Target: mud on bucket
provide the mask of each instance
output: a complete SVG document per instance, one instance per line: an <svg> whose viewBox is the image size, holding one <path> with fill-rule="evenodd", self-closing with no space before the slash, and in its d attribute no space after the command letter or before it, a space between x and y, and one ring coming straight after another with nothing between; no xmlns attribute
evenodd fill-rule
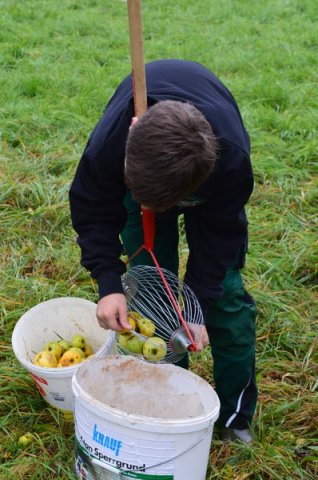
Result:
<svg viewBox="0 0 318 480"><path fill-rule="evenodd" d="M32 377L38 390L46 401L52 406L61 410L66 413L66 418L72 419L71 413L74 409L74 398L72 390L72 376L80 364L64 368L43 368L32 363L33 356L43 349L44 345L50 341L58 341L59 338L56 333L67 340L71 341L72 337L77 334L83 335L97 357L116 353L114 333L103 329L99 326L96 317L96 304L85 299L72 297L63 297L46 301L35 306L29 310L20 318L15 326L12 336L12 345L15 355L19 361L28 371Z"/></svg>
<svg viewBox="0 0 318 480"><path fill-rule="evenodd" d="M98 359L92 359L88 364L81 364L73 377L72 384L75 400L76 455L75 464L77 479L90 479L111 480L120 479L161 480L205 480L214 425L219 415L220 404L216 393L208 383L193 373L171 364L150 364L130 356L126 357L116 355Z"/></svg>

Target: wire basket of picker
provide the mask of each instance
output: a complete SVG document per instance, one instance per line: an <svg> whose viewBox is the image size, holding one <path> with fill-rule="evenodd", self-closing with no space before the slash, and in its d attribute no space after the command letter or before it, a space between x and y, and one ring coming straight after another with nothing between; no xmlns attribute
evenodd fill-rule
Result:
<svg viewBox="0 0 318 480"><path fill-rule="evenodd" d="M200 332L197 327L204 324L201 308L192 290L173 274L165 269L158 270L157 267L140 265L132 268L124 275L122 281L128 305L128 319L132 328L130 331L124 330L117 334L117 345L120 353L134 355L151 362L177 363L189 351L195 351L196 332Z"/></svg>
<svg viewBox="0 0 318 480"><path fill-rule="evenodd" d="M201 333L197 327L204 324L201 308L192 290L174 275L170 272L161 268L153 251L155 232L155 213L142 205L141 209L144 237L144 244L128 259L128 263L144 249L148 252L154 262L154 266L134 266L123 276L122 281L128 307L128 319L132 330L119 332L116 336L118 349L121 353L137 356L147 361L158 362L177 363L187 352L196 351L196 335ZM128 0L128 9L133 91L134 98L135 116L139 117L147 111L147 99L143 47L141 12L141 1Z"/></svg>

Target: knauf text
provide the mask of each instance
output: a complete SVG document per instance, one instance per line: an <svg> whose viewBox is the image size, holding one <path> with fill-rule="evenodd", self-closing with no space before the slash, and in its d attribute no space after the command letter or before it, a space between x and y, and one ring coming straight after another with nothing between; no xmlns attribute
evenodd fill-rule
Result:
<svg viewBox="0 0 318 480"><path fill-rule="evenodd" d="M116 457L117 457L122 446L122 441L112 438L103 433L98 431L97 429L97 425L95 423L94 425L92 437L92 440L105 448L110 450L114 452Z"/></svg>

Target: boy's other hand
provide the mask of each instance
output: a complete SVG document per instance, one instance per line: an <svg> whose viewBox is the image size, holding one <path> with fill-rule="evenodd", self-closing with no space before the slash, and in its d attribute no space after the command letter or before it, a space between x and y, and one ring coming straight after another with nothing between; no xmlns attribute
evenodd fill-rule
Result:
<svg viewBox="0 0 318 480"><path fill-rule="evenodd" d="M100 299L97 306L96 314L99 324L102 328L109 329L116 331L119 331L123 329L131 329L131 326L128 321L127 316L127 303L124 294L118 293L114 293L106 296Z"/></svg>
<svg viewBox="0 0 318 480"><path fill-rule="evenodd" d="M189 328L194 338L194 339L196 346L196 351L199 352L203 350L205 346L209 344L209 339L206 327L203 325L195 324L191 324L190 322L189 327Z"/></svg>

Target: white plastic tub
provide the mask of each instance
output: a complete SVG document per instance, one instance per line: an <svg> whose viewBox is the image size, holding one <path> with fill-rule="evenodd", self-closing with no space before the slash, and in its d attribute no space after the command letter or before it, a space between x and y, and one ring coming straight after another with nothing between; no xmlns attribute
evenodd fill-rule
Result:
<svg viewBox="0 0 318 480"><path fill-rule="evenodd" d="M173 365L164 365L146 363L130 356L124 357L115 355L99 359L92 359L89 365L82 364L77 370L73 378L73 389L75 396L76 453L75 470L78 478L97 478L101 480L134 478L148 480L205 480L214 424L219 415L220 402L215 392L208 383L193 373Z"/></svg>
<svg viewBox="0 0 318 480"><path fill-rule="evenodd" d="M114 332L103 329L99 326L96 316L96 304L85 299L72 297L63 297L50 300L39 304L30 309L20 318L15 326L12 336L12 346L16 357L32 376L36 386L45 400L52 406L67 412L72 412L74 408L74 398L72 390L72 376L80 364L71 367L59 368L43 368L32 363L33 356L40 351L47 342L60 340L56 334L70 341L75 334L80 334L84 336L87 342L91 346L95 356L99 357L116 353Z"/></svg>

